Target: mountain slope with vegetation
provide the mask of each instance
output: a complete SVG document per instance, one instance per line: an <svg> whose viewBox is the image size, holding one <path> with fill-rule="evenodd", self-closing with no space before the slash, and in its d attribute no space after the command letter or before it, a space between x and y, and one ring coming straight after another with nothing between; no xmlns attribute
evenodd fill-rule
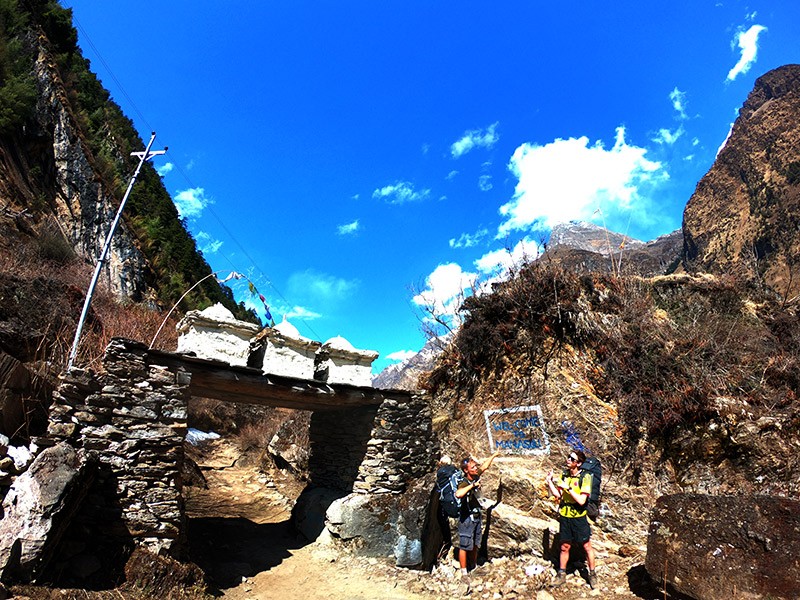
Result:
<svg viewBox="0 0 800 600"><path fill-rule="evenodd" d="M653 247L673 248L684 238L682 260L673 260L669 250L657 261L662 271L609 268L611 261L597 253L558 245L536 261L522 266L511 280L494 287L493 293L470 297L463 303L463 324L422 384L432 393L445 446L473 451L483 429L482 409L541 404L557 451L576 446L603 457L630 485L649 484L665 491L796 495L800 489L796 476L800 446L800 327L794 258L800 239L794 164L800 164L800 144L796 144L800 119L800 66L788 65L760 77L714 166L699 185L686 210L682 235L670 234Z"/></svg>
<svg viewBox="0 0 800 600"><path fill-rule="evenodd" d="M5 213L26 223L10 223L22 237L39 238L46 236L73 248L80 259L92 265L97 258L111 220L139 160L129 154L145 147L133 126L91 71L77 44L77 33L71 23L71 12L52 0L1 0L0 5L0 137L0 195ZM123 224L111 249L110 286L122 300L147 301L169 308L193 285L207 278L181 302L181 309L202 308L220 301L240 318L257 323L255 314L234 301L231 290L218 284L192 238L154 168L148 162L143 168L123 213Z"/></svg>

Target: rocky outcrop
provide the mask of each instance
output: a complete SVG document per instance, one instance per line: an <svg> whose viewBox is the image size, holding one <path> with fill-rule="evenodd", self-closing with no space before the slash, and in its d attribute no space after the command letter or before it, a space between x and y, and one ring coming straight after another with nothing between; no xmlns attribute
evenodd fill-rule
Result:
<svg viewBox="0 0 800 600"><path fill-rule="evenodd" d="M84 454L64 442L45 450L36 458L29 469L14 482L3 504L3 518L0 522L0 579L7 582L11 579L29 581L45 569L69 521L78 508L88 488L91 472Z"/></svg>
<svg viewBox="0 0 800 600"><path fill-rule="evenodd" d="M37 88L37 105L30 123L26 127L24 139L16 140L5 137L0 138L0 198L6 206L38 214L37 220L44 214L55 220L57 228L79 255L92 264L96 263L118 206L118 199L98 175L93 156L84 139L70 105L46 39L31 35L28 40L36 56L33 72ZM123 220L117 228L105 267L111 290L120 298L141 301L147 291L148 264Z"/></svg>
<svg viewBox="0 0 800 600"><path fill-rule="evenodd" d="M733 597L745 599L753 598L795 599L800 589L800 557L796 551L800 546L800 501L780 497L762 496L712 496L696 494L676 494L659 498L652 513L647 546L646 569L654 580L667 583L676 590L690 597L705 600L727 600Z"/></svg>
<svg viewBox="0 0 800 600"><path fill-rule="evenodd" d="M701 179L684 212L683 231L685 237L683 262L686 270L733 274L747 280L762 281L785 297L794 296L800 288L800 237L797 233L800 222L800 84L800 65L787 65L771 71L759 78L743 106L729 136L710 171Z"/></svg>

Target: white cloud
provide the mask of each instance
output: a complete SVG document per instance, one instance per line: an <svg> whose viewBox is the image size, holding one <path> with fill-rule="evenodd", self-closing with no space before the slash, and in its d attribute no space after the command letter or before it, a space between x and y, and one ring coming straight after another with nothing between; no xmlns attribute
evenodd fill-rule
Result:
<svg viewBox="0 0 800 600"><path fill-rule="evenodd" d="M456 170L451 170L446 177L447 180L451 180L457 176L459 172Z"/></svg>
<svg viewBox="0 0 800 600"><path fill-rule="evenodd" d="M654 142L662 145L673 145L685 132L683 126L681 126L673 132L665 128L660 129L657 135L653 139Z"/></svg>
<svg viewBox="0 0 800 600"><path fill-rule="evenodd" d="M499 135L496 133L497 121L484 130L472 130L468 131L457 141L451 145L451 154L455 159L478 147L489 148L493 147L499 139Z"/></svg>
<svg viewBox="0 0 800 600"><path fill-rule="evenodd" d="M401 350L389 354L385 356L385 359L400 362L408 359L416 355L418 353L410 350Z"/></svg>
<svg viewBox="0 0 800 600"><path fill-rule="evenodd" d="M473 234L464 233L456 239L454 238L449 240L449 246L456 249L473 247L488 235L488 230L484 228L477 231Z"/></svg>
<svg viewBox="0 0 800 600"><path fill-rule="evenodd" d="M309 297L321 302L333 302L347 298L355 291L359 284L358 280L348 280L322 273L310 269L300 272L293 273L289 278L288 282L290 295L294 297Z"/></svg>
<svg viewBox="0 0 800 600"><path fill-rule="evenodd" d="M492 251L484 255L475 261L475 266L482 274L491 276L497 279L505 279L512 267L516 267L533 260L538 257L540 250L540 245L530 238L526 238L519 241L513 249L509 249L505 248Z"/></svg>
<svg viewBox="0 0 800 600"><path fill-rule="evenodd" d="M401 204L414 201L420 201L428 198L430 194L430 189L425 189L418 191L414 190L413 184L406 182L396 182L395 184L382 187L373 192L372 197L385 200L391 204Z"/></svg>
<svg viewBox="0 0 800 600"><path fill-rule="evenodd" d="M485 192L489 191L493 188L492 179L492 175L480 175L478 182L478 186L480 190Z"/></svg>
<svg viewBox="0 0 800 600"><path fill-rule="evenodd" d="M322 316L320 314L305 308L301 306L294 306L287 311L286 311L283 317L288 320L288 319L295 318L305 320L312 320L320 318Z"/></svg>
<svg viewBox="0 0 800 600"><path fill-rule="evenodd" d="M746 31L740 28L734 38L732 45L736 44L740 50L741 54L739 60L736 64L729 72L727 76L727 81L732 81L741 74L746 74L757 58L758 44L758 38L761 32L766 31L766 27L759 25L753 25Z"/></svg>
<svg viewBox="0 0 800 600"><path fill-rule="evenodd" d="M196 240L201 251L205 255L212 254L218 251L223 244L222 241L213 239L209 234L203 231L199 231L196 236Z"/></svg>
<svg viewBox="0 0 800 600"><path fill-rule="evenodd" d="M685 109L686 93L681 91L676 87L670 92L669 97L676 112L678 112L680 118L684 119L688 118Z"/></svg>
<svg viewBox="0 0 800 600"><path fill-rule="evenodd" d="M206 206L212 203L211 199L206 197L204 189L200 187L179 191L173 199L175 205L181 218L192 218L199 217Z"/></svg>
<svg viewBox="0 0 800 600"><path fill-rule="evenodd" d="M337 233L340 235L347 235L356 233L360 227L358 219L350 223L337 226Z"/></svg>
<svg viewBox="0 0 800 600"><path fill-rule="evenodd" d="M514 230L543 229L556 223L574 220L589 220L602 202L605 208L628 211L636 208L633 204L643 199L639 187L668 178L662 164L645 158L646 149L628 144L625 140L625 127L617 127L614 147L607 151L599 141L590 147L588 137L558 139L544 146L526 143L518 147L510 160L509 168L518 179L513 199L499 208L499 212L505 219L499 228L497 238L502 237Z"/></svg>
<svg viewBox="0 0 800 600"><path fill-rule="evenodd" d="M436 315L453 323L457 320L457 312L464 297L468 295L477 280L477 274L463 271L457 263L440 264L425 280L426 289L415 296L412 300L417 306L424 307Z"/></svg>
<svg viewBox="0 0 800 600"><path fill-rule="evenodd" d="M168 162L163 165L155 168L159 176L163 177L174 169L174 163Z"/></svg>
<svg viewBox="0 0 800 600"><path fill-rule="evenodd" d="M726 145L732 133L733 128L735 123L731 123L729 127L728 133L727 133L725 138L718 148L715 157L719 155L719 154Z"/></svg>

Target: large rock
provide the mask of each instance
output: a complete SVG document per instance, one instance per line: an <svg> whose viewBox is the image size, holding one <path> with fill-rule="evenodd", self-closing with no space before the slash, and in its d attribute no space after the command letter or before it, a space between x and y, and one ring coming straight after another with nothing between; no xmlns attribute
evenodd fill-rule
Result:
<svg viewBox="0 0 800 600"><path fill-rule="evenodd" d="M89 465L82 451L77 451L64 442L45 450L36 458L29 469L14 482L3 503L4 518L0 522L0 579L7 581L13 580L28 581L43 571L70 519L77 509L89 485Z"/></svg>
<svg viewBox="0 0 800 600"><path fill-rule="evenodd" d="M529 516L528 514L514 507L501 502L492 508L485 517L487 554L488 558L529 554L540 557L544 556L551 535L549 531L552 524L557 532L558 526L554 521Z"/></svg>
<svg viewBox="0 0 800 600"><path fill-rule="evenodd" d="M668 583L679 592L700 600L716 600L768 598L797 600L800 589L800 501L770 496L713 496L694 494L677 494L659 498L652 513L647 548L646 569L654 580Z"/></svg>

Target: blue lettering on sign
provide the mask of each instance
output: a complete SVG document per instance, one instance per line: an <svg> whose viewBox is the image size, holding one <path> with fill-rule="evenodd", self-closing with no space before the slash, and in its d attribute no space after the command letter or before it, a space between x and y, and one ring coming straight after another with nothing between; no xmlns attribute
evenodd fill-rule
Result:
<svg viewBox="0 0 800 600"><path fill-rule="evenodd" d="M515 431L532 428L537 428L542 427L538 415L526 418L518 419L512 422L506 421L501 421L492 423L492 426L495 431Z"/></svg>
<svg viewBox="0 0 800 600"><path fill-rule="evenodd" d="M542 447L540 440L530 439L525 439L521 440L517 439L515 440L495 440L495 449L538 449Z"/></svg>

